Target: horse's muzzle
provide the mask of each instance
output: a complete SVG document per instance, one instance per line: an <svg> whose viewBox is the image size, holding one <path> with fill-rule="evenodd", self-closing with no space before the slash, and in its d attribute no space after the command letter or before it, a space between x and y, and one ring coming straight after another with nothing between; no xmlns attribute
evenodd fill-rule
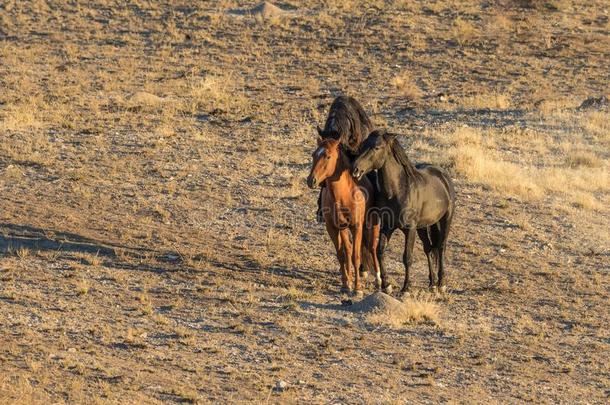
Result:
<svg viewBox="0 0 610 405"><path fill-rule="evenodd" d="M363 177L364 173L364 172L357 168L354 168L352 172L352 176L357 180L359 180Z"/></svg>
<svg viewBox="0 0 610 405"><path fill-rule="evenodd" d="M314 189L317 188L318 184L318 183L314 176L312 175L310 175L307 179L307 184L310 189Z"/></svg>

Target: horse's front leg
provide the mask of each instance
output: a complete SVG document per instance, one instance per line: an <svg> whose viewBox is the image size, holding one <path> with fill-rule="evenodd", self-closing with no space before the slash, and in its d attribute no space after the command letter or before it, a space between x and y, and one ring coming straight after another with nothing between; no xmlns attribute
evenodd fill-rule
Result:
<svg viewBox="0 0 610 405"><path fill-rule="evenodd" d="M392 289L387 280L387 273L385 269L384 260L384 254L391 237L393 230L388 228L381 230L379 238L379 242L377 246L377 259L381 275L381 287L383 292L390 294Z"/></svg>
<svg viewBox="0 0 610 405"><path fill-rule="evenodd" d="M355 294L359 296L363 295L363 286L360 279L361 253L363 234L363 223L352 226L353 244L353 253L354 277L354 288Z"/></svg>
<svg viewBox="0 0 610 405"><path fill-rule="evenodd" d="M327 231L336 251L337 259L340 265L340 270L342 281L342 285L341 292L345 292L343 290L347 288L347 279L345 265L345 250L342 241L339 229L335 227L332 221L326 221L326 227Z"/></svg>
<svg viewBox="0 0 610 405"><path fill-rule="evenodd" d="M342 292L347 293L351 293L351 284L353 264L352 262L353 246L351 240L349 227L345 229L341 229L340 232L341 243L343 247L344 259L344 263L343 267L342 276L343 285Z"/></svg>
<svg viewBox="0 0 610 405"><path fill-rule="evenodd" d="M380 267L379 262L377 255L377 247L379 243L380 232L380 228L379 224L374 224L370 230L366 230L369 232L369 245L365 247L369 250L372 259L375 273L375 287L378 291L380 289L382 284Z"/></svg>
<svg viewBox="0 0 610 405"><path fill-rule="evenodd" d="M416 226L413 225L403 230L405 237L405 248L403 254L403 262L405 269L405 277L403 286L400 293L402 295L409 292L411 286L410 281L410 267L412 263L412 257L415 237L416 231Z"/></svg>

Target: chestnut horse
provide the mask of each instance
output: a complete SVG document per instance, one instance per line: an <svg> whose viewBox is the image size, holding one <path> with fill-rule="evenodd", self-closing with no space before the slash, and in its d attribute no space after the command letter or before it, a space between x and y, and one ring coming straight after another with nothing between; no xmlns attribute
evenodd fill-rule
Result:
<svg viewBox="0 0 610 405"><path fill-rule="evenodd" d="M379 224L367 219L367 212L372 206L373 194L373 186L365 176L358 181L351 175L351 164L343 149L340 139L318 139L318 147L313 154L312 168L307 180L308 186L313 189L317 187L324 182L326 186L322 190L322 212L328 233L335 247L340 265L342 280L342 293L350 293L354 291L356 295L363 295L364 282L361 278L360 270L361 262L364 262L364 270L374 269L376 285L379 289L381 282L380 269L376 254L377 245L379 238ZM354 289L350 288L352 273L354 277Z"/></svg>
<svg viewBox="0 0 610 405"><path fill-rule="evenodd" d="M340 140L343 149L350 161L353 162L357 156L360 144L373 129L373 126L366 113L358 101L352 97L346 96L339 96L332 103L323 129L318 126L317 129L319 136L324 139L330 138ZM322 189L318 198L318 210L316 215L318 222L323 222L322 209ZM376 174L373 172L368 175L370 181L375 185L376 183Z"/></svg>

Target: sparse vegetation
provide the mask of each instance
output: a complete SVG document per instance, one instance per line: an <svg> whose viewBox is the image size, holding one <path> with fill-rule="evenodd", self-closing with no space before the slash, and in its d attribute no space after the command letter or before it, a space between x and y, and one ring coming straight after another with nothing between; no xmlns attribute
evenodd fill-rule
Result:
<svg viewBox="0 0 610 405"><path fill-rule="evenodd" d="M574 150L572 144L564 144L563 147L567 147L566 168L557 167L553 164L541 167L507 161L498 151L493 130L484 135L481 130L463 127L455 131L449 143L450 163L457 173L465 176L470 180L488 186L499 193L518 196L533 201L552 195L559 199L586 201L580 205L584 208L595 209L600 205L594 202L598 193L606 193L610 188L610 179L606 165L593 154ZM522 139L525 143L533 141L531 139ZM510 134L511 138L519 134Z"/></svg>
<svg viewBox="0 0 610 405"><path fill-rule="evenodd" d="M428 321L438 325L439 321L440 306L429 297L421 296L420 297L408 298L404 301L402 305L392 310L379 312L374 312L365 318L369 323L377 325L388 325L395 328L401 328L411 323L418 323Z"/></svg>
<svg viewBox="0 0 610 405"><path fill-rule="evenodd" d="M409 73L405 72L396 76L392 79L391 83L396 89L399 94L408 99L413 100L418 100L423 94L422 90L418 86Z"/></svg>
<svg viewBox="0 0 610 405"><path fill-rule="evenodd" d="M135 0L130 2L0 1L0 326L0 403L206 403L210 402L335 403L445 402L458 398L463 402L606 402L608 356L605 313L610 285L608 271L610 112L604 103L581 107L582 102L607 90L608 28L606 1L431 2L427 1L309 1L277 3L282 12L243 1L200 2ZM415 292L402 311L368 317L340 304L337 261L323 227L315 223L316 194L304 183L315 142L315 125L322 125L332 98L345 93L360 100L376 125L396 131L411 160L441 164L456 181L458 202L446 259L450 293L429 296L426 258L417 247L411 276ZM390 282L402 284L402 235L392 237L387 259Z"/></svg>
<svg viewBox="0 0 610 405"><path fill-rule="evenodd" d="M469 44L476 38L478 34L478 30L472 23L461 18L457 18L454 23L454 34L457 41L461 46Z"/></svg>

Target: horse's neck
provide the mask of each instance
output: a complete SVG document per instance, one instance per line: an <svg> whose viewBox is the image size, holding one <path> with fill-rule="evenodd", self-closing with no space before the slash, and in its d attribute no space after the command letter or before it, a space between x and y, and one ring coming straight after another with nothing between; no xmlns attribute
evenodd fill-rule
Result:
<svg viewBox="0 0 610 405"><path fill-rule="evenodd" d="M393 140L395 141L391 144L391 155L394 159L403 169L406 173L407 179L410 184L415 183L421 176L417 169L411 162L408 158L404 151L399 144L397 140Z"/></svg>
<svg viewBox="0 0 610 405"><path fill-rule="evenodd" d="M331 176L326 179L327 185L332 194L335 201L343 199L343 197L349 197L349 192L351 189L350 185L354 182L350 172L350 167L344 154L341 154L337 163L335 171Z"/></svg>
<svg viewBox="0 0 610 405"><path fill-rule="evenodd" d="M411 181L402 164L397 161L393 154L390 155L380 170L381 192L389 199L393 198L402 194L410 189Z"/></svg>

